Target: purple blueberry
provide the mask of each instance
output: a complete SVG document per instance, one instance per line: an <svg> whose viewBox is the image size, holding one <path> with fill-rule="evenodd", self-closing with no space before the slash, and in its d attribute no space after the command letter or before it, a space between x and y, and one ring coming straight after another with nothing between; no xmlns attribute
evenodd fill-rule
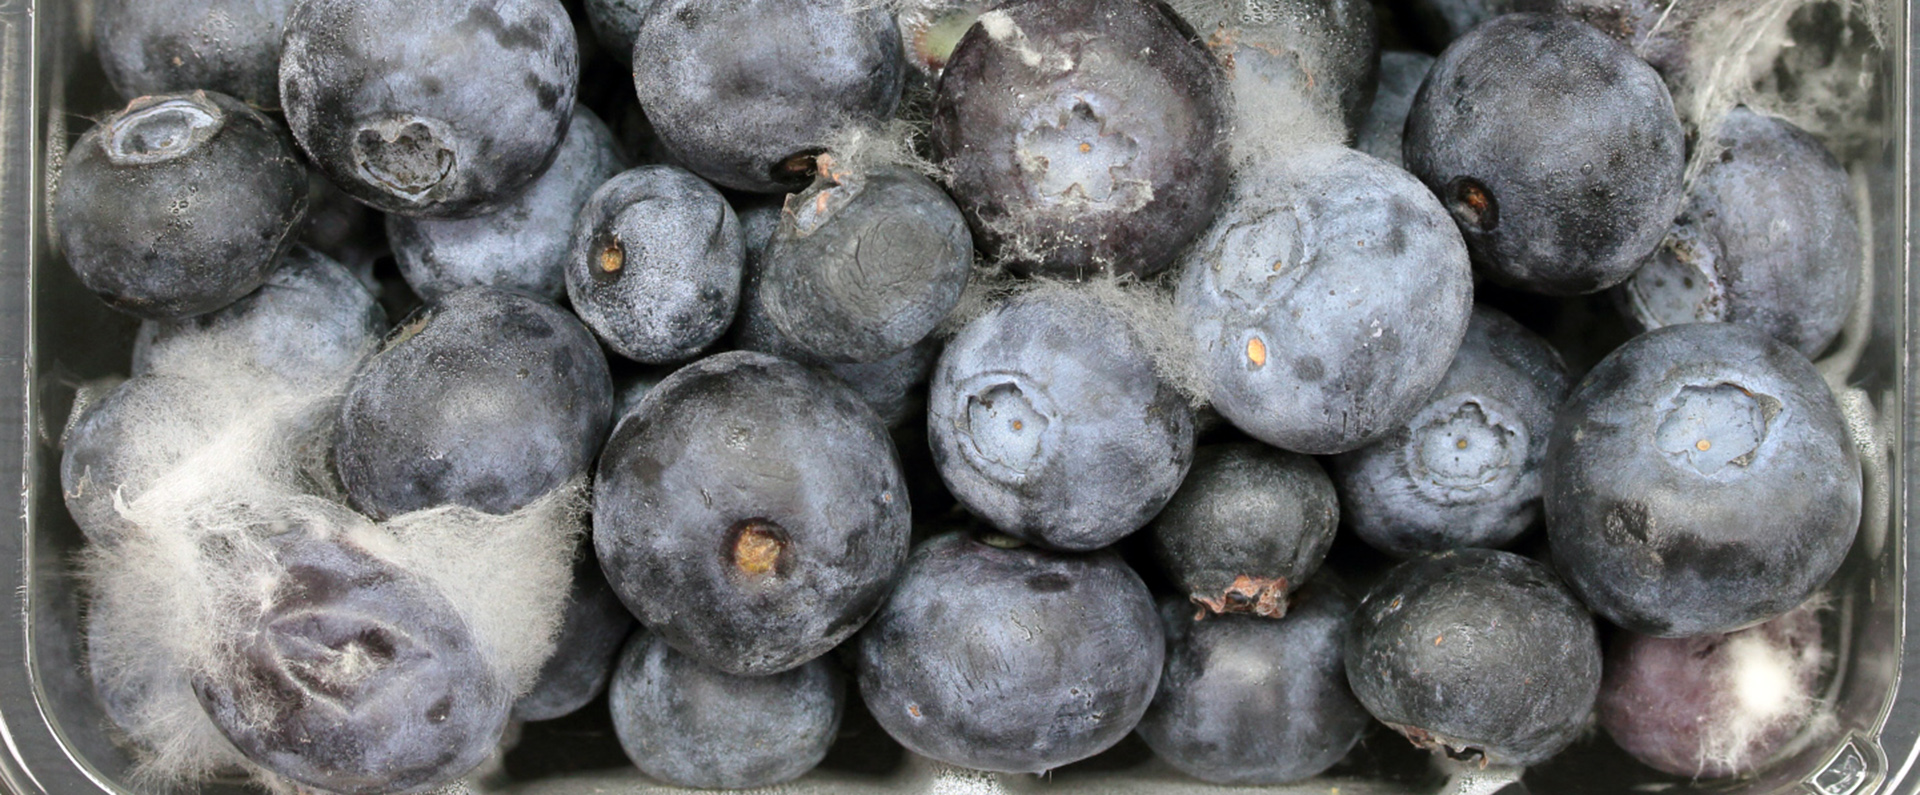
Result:
<svg viewBox="0 0 1920 795"><path fill-rule="evenodd" d="M1545 761L1572 743L1588 726L1602 676L1602 655L1592 617L1561 581L1543 564L1504 551L1461 549L1416 558L1392 569L1361 603L1345 643L1345 666L1354 694L1370 713L1421 748L1459 760L1525 766Z"/></svg>
<svg viewBox="0 0 1920 795"><path fill-rule="evenodd" d="M1410 419L1378 442L1334 458L1331 469L1345 506L1345 522L1373 547L1400 558L1459 547L1505 547L1540 519L1541 471L1555 411L1573 386L1565 366L1547 342L1497 310L1477 306L1460 349L1441 384Z"/></svg>
<svg viewBox="0 0 1920 795"><path fill-rule="evenodd" d="M1378 159L1347 149L1327 148L1299 155L1257 180L1244 180L1210 231L1185 254L1175 305L1192 341L1191 355L1207 380L1212 407L1247 434L1276 447L1312 454L1336 453L1364 446L1406 421L1440 382L1466 330L1472 302L1472 280L1467 251L1444 209L1418 181Z"/></svg>
<svg viewBox="0 0 1920 795"><path fill-rule="evenodd" d="M1861 515L1861 468L1840 409L1825 381L1802 354L1758 329L1734 322L1671 326L1645 333L1617 349L1587 374L1558 412L1546 459L1543 482L1548 536L1555 565L1590 608L1617 625L1643 634L1670 637L1730 631L1777 616L1802 603L1838 569L1854 539Z"/></svg>
<svg viewBox="0 0 1920 795"><path fill-rule="evenodd" d="M141 97L80 137L67 155L54 191L52 213L62 253L84 286L119 311L153 320L186 318L220 309L260 287L296 238L308 206L308 175L281 128L262 114L225 95L196 90L191 93Z"/></svg>
<svg viewBox="0 0 1920 795"><path fill-rule="evenodd" d="M1683 199L1684 136L1667 88L1657 73L1625 46L1592 27L1566 16L1526 13L1501 16L1478 27L1449 46L1433 66L1409 113L1403 144L1406 167L1432 190L1451 212L1479 268L1491 278L1514 287L1554 295L1584 294L1608 288L1629 278L1664 235Z"/></svg>
<svg viewBox="0 0 1920 795"><path fill-rule="evenodd" d="M559 0L302 0L288 18L280 72L281 97L293 133L317 167L345 192L385 212L424 217L467 217L494 212L522 194L553 162L573 114L580 59L573 26Z"/></svg>
<svg viewBox="0 0 1920 795"><path fill-rule="evenodd" d="M1023 271L1072 279L1104 274L1150 275L1163 271L1212 218L1227 187L1227 97L1221 68L1180 19L1158 0L1013 0L986 11L955 47L938 87L931 130L932 150L950 172L949 189L970 223L981 251Z"/></svg>
<svg viewBox="0 0 1920 795"><path fill-rule="evenodd" d="M694 660L734 675L768 675L798 667L850 637L879 607L908 553L910 506L897 456L883 424L850 388L823 373L765 354L730 351L684 367L651 389L608 441L594 487L594 544L609 582L641 623Z"/></svg>
<svg viewBox="0 0 1920 795"><path fill-rule="evenodd" d="M888 604L860 636L857 652L859 688L869 709L885 731L912 751L946 763L983 770L1016 773L1045 772L1113 747L1135 727L1155 694L1165 651L1163 631L1146 585L1112 552L1069 554L987 543L958 532L930 539L917 548Z"/></svg>

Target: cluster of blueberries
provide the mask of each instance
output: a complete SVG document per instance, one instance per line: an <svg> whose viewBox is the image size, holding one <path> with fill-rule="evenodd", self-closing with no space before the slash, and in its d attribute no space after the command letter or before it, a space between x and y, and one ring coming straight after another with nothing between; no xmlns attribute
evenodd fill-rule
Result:
<svg viewBox="0 0 1920 795"><path fill-rule="evenodd" d="M836 739L851 689L889 736L918 755L980 771L1042 773L1096 755L1135 731L1166 763L1210 783L1279 784L1327 771L1379 722L1421 747L1468 764L1537 765L1570 745L1597 719L1636 758L1681 777L1740 775L1767 761L1804 727L1823 658L1815 598L1848 553L1861 517L1862 469L1835 397L1809 360L1832 345L1857 301L1862 256L1849 176L1821 142L1788 122L1745 107L1684 119L1672 100L1691 54L1650 0L1461 0L1403 3L1438 56L1388 51L1372 4L1358 0L914 0L584 0L102 0L94 45L127 106L78 138L62 164L52 209L62 253L86 288L142 324L131 376L70 423L60 475L73 518L96 546L151 532L122 510L187 450L152 447L140 424L195 392L151 364L193 340L215 339L290 385L337 396L324 459L346 506L376 522L452 504L506 516L590 475L592 539L580 551L557 648L530 689L491 688L474 638L428 580L343 539L266 539L282 565L224 653L240 678L193 677L195 696L221 734L263 774L339 794L420 792L461 779L499 748L511 722L553 719L605 699L622 748L646 775L681 786L742 789L792 780L820 763ZM1605 292L1637 335L1582 372L1486 296L1530 307ZM1330 119L1346 140L1261 146L1272 108ZM1385 564L1322 569L1344 528ZM109 715L129 710L122 672L94 670ZM856 143L906 130L895 149Z"/></svg>

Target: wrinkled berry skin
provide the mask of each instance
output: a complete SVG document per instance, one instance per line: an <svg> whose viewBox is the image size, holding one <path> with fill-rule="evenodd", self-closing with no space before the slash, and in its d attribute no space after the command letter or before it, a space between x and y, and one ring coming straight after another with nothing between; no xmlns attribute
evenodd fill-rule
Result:
<svg viewBox="0 0 1920 795"><path fill-rule="evenodd" d="M1417 52L1391 51L1381 54L1379 83L1371 104L1357 127L1355 148L1396 166L1404 168L1403 135L1414 97L1423 83L1435 60L1432 56Z"/></svg>
<svg viewBox="0 0 1920 795"><path fill-rule="evenodd" d="M220 639L218 676L196 676L193 689L216 726L248 759L295 782L346 795L376 795L419 791L463 776L493 753L506 727L510 702L509 688L483 658L468 627L445 597L426 581L349 544L295 530L271 541L284 572L236 636Z"/></svg>
<svg viewBox="0 0 1920 795"><path fill-rule="evenodd" d="M1317 775L1343 759L1373 721L1353 695L1346 681L1343 644L1355 607L1355 600L1327 584L1315 582L1299 592L1294 608L1281 620L1252 616L1195 617L1187 604L1170 600L1162 604L1161 615L1167 634L1166 664L1154 700L1136 730L1160 758L1191 776L1215 784L1264 785L1288 783Z"/></svg>
<svg viewBox="0 0 1920 795"><path fill-rule="evenodd" d="M1219 65L1171 10L1156 0L1014 0L987 11L954 49L938 86L930 137L933 151L952 175L947 186L968 219L982 252L1023 272L1071 279L1103 274L1149 276L1167 269L1180 249L1207 227L1227 188L1226 90Z"/></svg>
<svg viewBox="0 0 1920 795"><path fill-rule="evenodd" d="M1776 755L1800 733L1818 704L1817 684L1827 660L1817 608L1806 604L1766 623L1730 633L1677 638L1656 638L1623 631L1610 638L1598 710L1599 722L1616 744L1645 764L1671 774L1695 778L1721 778L1749 773Z"/></svg>
<svg viewBox="0 0 1920 795"><path fill-rule="evenodd" d="M467 217L494 212L519 196L551 164L572 119L579 68L578 46L571 21L558 0L302 0L288 19L280 72L281 99L293 134L318 168L348 194L385 212L420 217Z"/></svg>
<svg viewBox="0 0 1920 795"><path fill-rule="evenodd" d="M515 720L530 721L550 720L576 712L604 692L621 648L637 624L610 586L589 546L575 563L563 620L552 656L542 666L531 689L515 701L511 714Z"/></svg>
<svg viewBox="0 0 1920 795"><path fill-rule="evenodd" d="M278 75L284 22L295 0L107 0L98 4L94 12L94 42L110 84L126 99L167 93L206 90L227 94L261 108L278 107Z"/></svg>
<svg viewBox="0 0 1920 795"><path fill-rule="evenodd" d="M1618 290L1628 315L1647 329L1678 323L1727 321L1759 327L1811 358L1819 355L1836 337L1853 307L1859 289L1862 254L1853 189L1847 172L1817 139L1782 119L1757 114L1743 106L1730 111L1716 127L1713 143L1723 151L1706 163L1687 197L1687 204L1668 237L1640 271Z"/></svg>
<svg viewBox="0 0 1920 795"><path fill-rule="evenodd" d="M684 367L655 386L618 426L601 460L594 489L594 544L609 581L640 622L685 654L732 675L768 675L798 667L850 637L879 607L908 553L911 509L898 459L884 425L850 388L823 373L765 354L729 351Z"/></svg>
<svg viewBox="0 0 1920 795"><path fill-rule="evenodd" d="M1543 472L1547 526L1554 564L1590 608L1614 623L1642 634L1671 637L1730 631L1779 615L1803 602L1837 570L1853 541L1861 514L1861 469L1840 410L1826 383L1803 355L1756 328L1731 322L1672 326L1645 333L1617 349L1586 375L1558 412Z"/></svg>
<svg viewBox="0 0 1920 795"><path fill-rule="evenodd" d="M824 656L785 672L763 676L738 676L721 672L680 653L655 634L636 631L621 652L608 698L616 733L626 754L645 775L675 786L705 789L741 789L771 786L793 780L817 766L835 738L845 706L845 678L833 662Z"/></svg>
<svg viewBox="0 0 1920 795"><path fill-rule="evenodd" d="M308 207L309 176L281 129L266 116L223 94L198 91L140 98L80 137L67 155L53 200L52 212L62 253L84 286L119 311L150 320L181 319L221 309L261 286L295 239Z"/></svg>
<svg viewBox="0 0 1920 795"><path fill-rule="evenodd" d="M1098 753L1126 737L1148 707L1157 686L1165 653L1164 636L1151 596L1139 577L1110 551L1065 555L1031 548L998 548L961 533L949 533L920 544L885 608L859 637L857 673L861 694L874 717L892 737L916 753L962 767L1009 773L1041 773Z"/></svg>
<svg viewBox="0 0 1920 795"><path fill-rule="evenodd" d="M718 339L731 324L738 304L745 254L741 229L736 215L719 191L687 170L671 165L650 165L628 170L599 186L576 217L565 269L566 288L575 311L614 352L639 363L658 364L690 359Z"/></svg>
<svg viewBox="0 0 1920 795"><path fill-rule="evenodd" d="M679 163L717 184L744 191L785 194L805 188L813 174L812 156L823 152L843 124L872 125L890 118L898 105L906 71L900 36L892 15L877 6L854 12L840 0L656 0L635 36L633 77L638 98L661 140Z"/></svg>
<svg viewBox="0 0 1920 795"><path fill-rule="evenodd" d="M1388 164L1352 150L1329 148L1296 155L1272 174L1244 182L1211 230L1185 254L1175 302L1216 410L1247 434L1276 447L1311 454L1337 453L1364 446L1406 421L1439 383L1464 334L1472 305L1472 276L1466 249L1444 210L1420 184Z"/></svg>
<svg viewBox="0 0 1920 795"><path fill-rule="evenodd" d="M246 362L292 383L331 390L372 351L388 328L385 312L354 274L344 266L303 245L295 245L261 288L221 310L184 320L143 322L135 339L132 372L136 376L149 371L155 361L193 354L187 352L204 346L234 346L249 352Z"/></svg>
<svg viewBox="0 0 1920 795"><path fill-rule="evenodd" d="M1211 613L1249 613L1270 617L1286 615L1288 595L1316 572L1330 549L1341 513L1332 482L1315 459L1251 442L1201 447L1180 489L1150 526L1154 553L1177 587L1195 605Z"/></svg>
<svg viewBox="0 0 1920 795"><path fill-rule="evenodd" d="M457 291L408 318L349 382L333 451L340 476L352 505L375 519L455 503L497 515L515 511L588 469L606 437L612 405L612 381L599 346L573 316L547 302L520 293L477 287Z"/></svg>
<svg viewBox="0 0 1920 795"><path fill-rule="evenodd" d="M1566 747L1587 727L1602 677L1602 655L1592 617L1546 565L1507 552L1463 548L1416 558L1393 569L1361 603L1345 642L1346 672L1355 695L1373 716L1399 731L1417 746L1458 759L1524 767L1544 761Z"/></svg>
<svg viewBox="0 0 1920 795"><path fill-rule="evenodd" d="M1411 419L1375 444L1335 457L1331 467L1348 523L1365 542L1399 559L1459 547L1505 547L1536 522L1541 510L1541 469L1557 408L1572 388L1572 380L1555 350L1543 339L1497 310L1476 306L1460 349L1440 385Z"/></svg>
<svg viewBox="0 0 1920 795"><path fill-rule="evenodd" d="M485 286L513 289L551 300L559 300L565 293L565 264L572 248L573 221L598 187L624 169L612 132L585 106L576 106L574 117L552 164L525 192L494 213L463 219L415 218L397 214L386 216L387 235L403 276L411 288L425 300L434 300L462 287Z"/></svg>
<svg viewBox="0 0 1920 795"><path fill-rule="evenodd" d="M1438 58L1409 111L1403 146L1407 169L1425 183L1449 209L1483 273L1509 286L1550 295L1584 294L1608 288L1628 278L1665 235L1682 201L1685 140L1668 91L1658 74L1624 46L1592 27L1565 16L1526 13L1496 17L1457 40Z"/></svg>
<svg viewBox="0 0 1920 795"><path fill-rule="evenodd" d="M1087 293L1061 290L1021 296L969 323L943 350L929 388L929 433L933 457L944 483L967 508L1005 533L1054 549L1082 551L1103 547L1147 524L1167 503L1187 473L1195 449L1192 410L1180 394L1158 376L1142 342L1118 312Z"/></svg>
<svg viewBox="0 0 1920 795"><path fill-rule="evenodd" d="M952 200L930 179L897 165L858 172L826 173L811 188L787 199L779 225L762 255L759 300L780 335L815 358L836 362L875 362L902 352L930 334L958 302L972 269L973 246L966 222Z"/></svg>

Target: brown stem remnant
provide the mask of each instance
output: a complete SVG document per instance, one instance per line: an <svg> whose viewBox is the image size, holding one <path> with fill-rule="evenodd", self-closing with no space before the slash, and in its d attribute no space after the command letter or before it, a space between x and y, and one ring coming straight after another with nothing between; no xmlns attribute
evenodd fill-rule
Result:
<svg viewBox="0 0 1920 795"><path fill-rule="evenodd" d="M1209 614L1248 613L1270 618L1284 618L1288 605L1287 595L1288 587L1287 578L1260 578L1240 574L1219 596L1196 594L1190 596L1191 601L1202 608L1196 615L1196 620L1203 619Z"/></svg>

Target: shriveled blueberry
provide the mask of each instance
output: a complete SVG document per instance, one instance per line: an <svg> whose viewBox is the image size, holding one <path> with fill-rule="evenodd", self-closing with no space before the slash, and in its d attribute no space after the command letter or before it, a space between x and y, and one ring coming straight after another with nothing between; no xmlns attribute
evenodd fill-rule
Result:
<svg viewBox="0 0 1920 795"><path fill-rule="evenodd" d="M1730 111L1717 125L1711 142L1722 154L1709 159L1687 194L1687 204L1660 248L1618 292L1630 317L1648 329L1679 323L1726 321L1758 326L1809 357L1818 356L1836 337L1852 309L1859 289L1862 254L1853 192L1848 173L1817 139L1782 119L1757 114L1743 106Z"/></svg>
<svg viewBox="0 0 1920 795"><path fill-rule="evenodd" d="M812 187L788 198L778 226L760 259L758 297L768 319L786 340L822 360L841 362L875 362L904 351L927 336L957 304L972 269L973 246L966 222L952 201L932 180L901 166L840 170L823 154L821 174Z"/></svg>
<svg viewBox="0 0 1920 795"><path fill-rule="evenodd" d="M572 117L580 63L574 28L559 0L303 0L288 18L280 75L281 97L293 133L317 167L349 194L385 212L424 217L467 217L496 211L518 197L553 162Z"/></svg>
<svg viewBox="0 0 1920 795"><path fill-rule="evenodd" d="M934 460L946 485L967 508L1005 533L1055 549L1088 550L1105 546L1147 524L1171 498L1186 474L1195 449L1192 410L1177 390L1158 375L1143 342L1118 311L1079 289L1057 289L1020 296L968 323L943 351L929 388L929 432Z"/></svg>
<svg viewBox="0 0 1920 795"><path fill-rule="evenodd" d="M648 776L675 786L708 789L740 789L771 786L793 780L817 766L835 739L845 707L845 676L829 658L817 658L789 671L762 676L739 676L720 671L679 652L654 633L635 631L620 654L608 697L614 728L626 755Z"/></svg>
<svg viewBox="0 0 1920 795"><path fill-rule="evenodd" d="M1862 484L1859 461L1833 394L1805 356L1756 328L1732 322L1672 326L1645 333L1617 349L1586 375L1557 414L1543 474L1547 525L1554 563L1589 607L1619 626L1647 635L1670 637L1731 631L1781 614L1801 603L1836 571L1853 541L1861 514Z"/></svg>
<svg viewBox="0 0 1920 795"><path fill-rule="evenodd" d="M608 346L624 357L643 363L665 363L691 358L719 338L731 324L738 302L745 251L738 219L720 192L695 175L677 166L650 165L625 172L599 186L576 217L565 272L566 289L575 310Z"/></svg>
<svg viewBox="0 0 1920 795"><path fill-rule="evenodd" d="M1542 465L1556 410L1572 388L1572 380L1560 358L1545 340L1497 310L1476 306L1460 350L1439 386L1413 417L1378 442L1334 458L1331 470L1346 509L1345 522L1373 547L1400 558L1459 547L1505 547L1540 518Z"/></svg>
<svg viewBox="0 0 1920 795"><path fill-rule="evenodd" d="M1356 130L1372 99L1380 69L1380 34L1373 4L1364 0L1264 0L1256 4L1241 0L1169 0L1205 41L1227 70L1236 100L1244 108L1285 107L1295 112L1312 112L1341 122L1345 130Z"/></svg>
<svg viewBox="0 0 1920 795"><path fill-rule="evenodd" d="M1602 654L1591 615L1546 565L1511 553L1480 549L1461 549L1415 558L1393 569L1362 601L1345 643L1345 665L1354 694L1370 713L1421 748L1462 760L1523 766L1545 761L1570 744L1588 725L1602 677Z"/></svg>
<svg viewBox="0 0 1920 795"><path fill-rule="evenodd" d="M397 214L387 216L387 232L396 259L408 284L424 299L433 300L462 287L480 285L518 290L555 301L565 293L565 265L571 250L573 222L598 187L622 171L623 163L612 134L592 111L578 105L553 164L524 193L493 213L465 219L415 218Z"/></svg>
<svg viewBox="0 0 1920 795"><path fill-rule="evenodd" d="M916 753L958 766L1009 773L1044 772L1111 748L1135 727L1154 696L1165 652L1163 631L1146 585L1115 553L1067 554L991 545L962 533L948 533L919 545L887 605L859 638L857 676L862 697L877 721L891 736Z"/></svg>
<svg viewBox="0 0 1920 795"><path fill-rule="evenodd" d="M635 41L640 25L656 0L584 0L584 8L593 34L605 51L621 64L631 64Z"/></svg>
<svg viewBox="0 0 1920 795"><path fill-rule="evenodd" d="M260 287L294 240L308 207L309 177L282 130L264 115L225 95L197 90L193 93L141 97L79 138L67 155L54 195L52 212L62 253L84 286L116 309L146 319L179 319L218 310Z"/></svg>
<svg viewBox="0 0 1920 795"><path fill-rule="evenodd" d="M939 83L930 138L934 153L952 173L948 186L973 228L977 245L989 256L1028 272L1072 278L1104 274L1152 275L1168 268L1178 251L1207 227L1227 187L1226 92L1221 68L1177 16L1157 0L1013 0L984 13L955 48Z"/></svg>
<svg viewBox="0 0 1920 795"><path fill-rule="evenodd" d="M343 377L350 374L373 349L388 328L385 313L361 281L344 266L305 246L295 245L260 289L221 310L184 320L143 322L135 340L132 369L135 376L149 371L154 364L210 347L246 353L245 361L292 383L330 389Z"/></svg>
<svg viewBox="0 0 1920 795"><path fill-rule="evenodd" d="M1280 620L1251 616L1195 617L1185 602L1169 600L1162 604L1161 615L1167 634L1166 664L1154 700L1136 730L1157 755L1181 771L1210 783L1252 785L1288 783L1317 775L1341 760L1371 725L1371 718L1348 688L1342 647L1356 605L1353 598L1318 580L1296 593L1294 607Z"/></svg>
<svg viewBox="0 0 1920 795"><path fill-rule="evenodd" d="M635 621L609 585L589 544L575 563L562 623L553 655L543 664L531 689L517 699L511 711L515 720L538 721L558 718L578 711L605 691L621 647L634 632Z"/></svg>
<svg viewBox="0 0 1920 795"><path fill-rule="evenodd" d="M1827 661L1817 608L1804 605L1766 623L1727 634L1711 634L1682 638L1656 638L1623 631L1610 639L1599 705L1599 723L1617 744L1641 762L1668 773L1695 778L1721 778L1749 773L1775 756L1798 735L1820 704L1816 684Z"/></svg>
<svg viewBox="0 0 1920 795"><path fill-rule="evenodd" d="M1415 95L1424 81L1435 60L1432 56L1416 52L1393 51L1382 53L1378 88L1366 113L1357 128L1355 148L1396 166L1404 167L1403 138L1405 123Z"/></svg>
<svg viewBox="0 0 1920 795"><path fill-rule="evenodd" d="M1683 197L1684 137L1667 88L1657 73L1625 46L1592 27L1564 15L1506 14L1478 27L1452 44L1436 61L1409 114L1403 143L1406 165L1446 204L1482 271L1502 283L1539 293L1566 295L1594 292L1623 282L1656 247L1672 221Z"/></svg>
<svg viewBox="0 0 1920 795"><path fill-rule="evenodd" d="M278 107L278 78L283 28L294 0L106 0L95 7L93 25L95 47L110 84L125 99L196 90L218 91L262 108Z"/></svg>
<svg viewBox="0 0 1920 795"><path fill-rule="evenodd" d="M830 376L759 352L728 352L685 366L653 388L617 427L601 460L594 489L594 542L608 580L640 621L686 655L733 675L766 675L799 667L853 634L878 608L907 555L911 511L897 456L883 424L852 390Z"/></svg>
<svg viewBox="0 0 1920 795"><path fill-rule="evenodd" d="M1178 491L1150 527L1154 553L1182 595L1207 614L1247 613L1276 618L1287 614L1289 594L1311 577L1326 557L1339 523L1340 507L1332 483L1315 459L1252 442L1199 447L1191 470Z"/></svg>
<svg viewBox="0 0 1920 795"><path fill-rule="evenodd" d="M386 343L353 377L342 405L334 455L347 495L356 508L377 518L455 503L498 515L513 512L588 469L606 437L612 404L612 385L605 358L589 332L571 314L537 298L492 288L472 287L452 293L403 322Z"/></svg>
<svg viewBox="0 0 1920 795"><path fill-rule="evenodd" d="M213 670L196 675L192 684L201 704L227 739L254 763L301 784L348 795L414 792L457 779L484 761L499 743L507 724L511 697L508 686L483 657L467 624L445 597L427 581L346 542L296 529L270 540L281 573L230 635L219 639Z"/></svg>
<svg viewBox="0 0 1920 795"><path fill-rule="evenodd" d="M1441 205L1416 181L1382 161L1351 150L1330 147L1300 154L1259 180L1245 180L1212 229L1185 254L1176 303L1216 410L1247 434L1281 448L1315 454L1337 453L1366 445L1407 420L1440 381L1464 334L1471 308L1472 278L1466 249Z"/></svg>
<svg viewBox="0 0 1920 795"><path fill-rule="evenodd" d="M891 118L898 104L906 73L901 42L893 17L878 5L857 10L842 0L655 0L635 38L633 75L639 101L667 149L686 167L716 183L733 189L780 194L805 187L814 173L813 157L824 151L843 125L873 124Z"/></svg>

